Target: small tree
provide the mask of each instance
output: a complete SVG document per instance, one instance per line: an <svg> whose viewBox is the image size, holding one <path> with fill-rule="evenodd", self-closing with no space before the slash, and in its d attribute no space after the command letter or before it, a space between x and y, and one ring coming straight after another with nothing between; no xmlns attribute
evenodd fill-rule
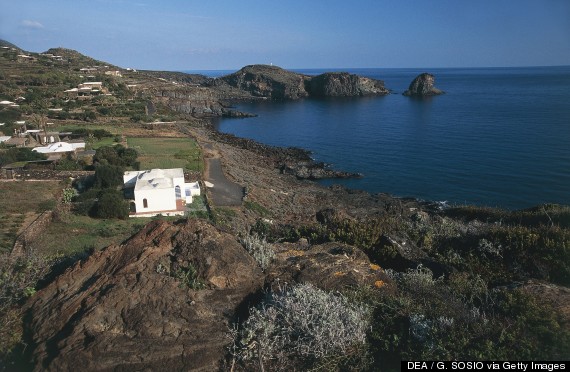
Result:
<svg viewBox="0 0 570 372"><path fill-rule="evenodd" d="M115 188L123 183L123 175L124 171L122 167L113 165L101 165L96 167L95 172L95 187L103 189L110 188Z"/></svg>
<svg viewBox="0 0 570 372"><path fill-rule="evenodd" d="M105 190L100 196L95 209L95 216L99 218L115 218L124 219L128 218L129 212L129 206L127 201L123 197L122 193L118 191L112 190Z"/></svg>

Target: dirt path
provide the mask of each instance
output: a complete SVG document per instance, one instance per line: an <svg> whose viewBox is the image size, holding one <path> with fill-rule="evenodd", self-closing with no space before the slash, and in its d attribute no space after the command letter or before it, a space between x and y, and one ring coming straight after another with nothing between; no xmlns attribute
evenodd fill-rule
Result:
<svg viewBox="0 0 570 372"><path fill-rule="evenodd" d="M214 185L208 189L210 194L210 200L214 206L241 206L244 193L244 188L240 185L229 180L225 175L222 169L221 157L219 152L212 143L203 141L203 138L198 138L198 136L193 136L201 143L206 164L206 168L204 174L204 180ZM181 127L182 131L188 135L192 135L187 128Z"/></svg>
<svg viewBox="0 0 570 372"><path fill-rule="evenodd" d="M223 173L222 169L221 160L220 158L206 158L207 167L206 165L205 180L214 185L210 190L212 203L216 206L241 206L244 191L243 187L235 183L228 180Z"/></svg>

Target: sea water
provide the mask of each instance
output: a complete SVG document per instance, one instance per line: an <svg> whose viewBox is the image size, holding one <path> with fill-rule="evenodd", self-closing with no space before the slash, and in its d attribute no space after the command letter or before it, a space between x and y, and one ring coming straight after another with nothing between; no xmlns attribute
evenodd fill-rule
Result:
<svg viewBox="0 0 570 372"><path fill-rule="evenodd" d="M382 80L392 92L389 96L340 99L304 99L296 101L244 103L235 106L239 110L258 114L256 118L238 119L222 119L217 122L218 130L272 145L301 147L310 150L316 160L325 162L339 170L362 173L365 177L358 179L320 181L325 185L337 184L374 193L384 192L399 196L409 196L425 200L446 201L451 204L470 204L517 209L530 207L542 203L570 204L570 66L564 67L439 69L348 69L344 71ZM435 75L437 87L445 91L444 95L423 99L406 98L401 94L415 77L422 72L429 72ZM331 70L297 70L297 72L313 75Z"/></svg>

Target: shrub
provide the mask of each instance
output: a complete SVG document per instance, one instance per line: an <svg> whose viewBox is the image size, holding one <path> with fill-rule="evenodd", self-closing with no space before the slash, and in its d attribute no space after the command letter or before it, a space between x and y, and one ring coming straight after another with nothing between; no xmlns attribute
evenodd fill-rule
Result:
<svg viewBox="0 0 570 372"><path fill-rule="evenodd" d="M265 238L260 237L256 234L252 235L248 235L240 239L241 243L244 247L252 256L257 262L264 272L269 266L276 256L275 252L272 247L271 244L266 241Z"/></svg>
<svg viewBox="0 0 570 372"><path fill-rule="evenodd" d="M95 172L95 188L114 188L123 184L123 175L124 171L122 167L111 165L101 165L96 167Z"/></svg>
<svg viewBox="0 0 570 372"><path fill-rule="evenodd" d="M128 218L129 212L129 207L128 202L124 200L122 193L114 190L108 190L103 192L98 201L96 205L95 216L99 218L116 218L123 219Z"/></svg>
<svg viewBox="0 0 570 372"><path fill-rule="evenodd" d="M33 295L39 281L45 277L49 272L56 260L57 259L40 256L29 250L25 255L15 259L11 258L9 254L4 254L0 255L0 360L5 361L11 357L14 350L22 341L23 332L22 325L22 311L18 304L25 299Z"/></svg>
<svg viewBox="0 0 570 372"><path fill-rule="evenodd" d="M98 149L94 157L94 162L104 164L119 166L131 166L135 165L138 154L135 149L126 148L121 145L115 145L113 146L103 146Z"/></svg>
<svg viewBox="0 0 570 372"><path fill-rule="evenodd" d="M171 276L180 281L181 286L185 286L191 289L198 290L205 289L206 285L198 276L196 269L190 264L188 267L179 267L172 272L171 271ZM157 272L164 270L162 264L157 265Z"/></svg>
<svg viewBox="0 0 570 372"><path fill-rule="evenodd" d="M289 288L285 288L278 292L269 293L268 299L258 308L250 308L250 315L240 331L234 333L234 356L244 361L277 362L283 367L288 361L300 361L301 357L303 362L316 363L324 358L334 355L342 354L347 358L361 351L361 346L365 343L369 320L369 308L358 303L351 303L344 295L324 291L309 284L299 284Z"/></svg>

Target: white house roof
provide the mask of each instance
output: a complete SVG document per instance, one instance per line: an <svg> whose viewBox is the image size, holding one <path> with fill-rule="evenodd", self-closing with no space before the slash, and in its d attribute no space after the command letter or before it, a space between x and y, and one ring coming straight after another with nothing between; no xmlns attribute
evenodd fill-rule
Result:
<svg viewBox="0 0 570 372"><path fill-rule="evenodd" d="M58 142L54 143L44 147L37 147L32 150L41 153L48 154L52 153L71 152L75 151L77 149L81 148L85 148L85 143L76 143Z"/></svg>
<svg viewBox="0 0 570 372"><path fill-rule="evenodd" d="M4 100L2 101L0 101L0 104L3 105L11 105L15 103L10 101Z"/></svg>
<svg viewBox="0 0 570 372"><path fill-rule="evenodd" d="M0 136L0 143L4 142L10 139L12 137L8 136Z"/></svg>
<svg viewBox="0 0 570 372"><path fill-rule="evenodd" d="M134 182L135 190L147 190L171 188L174 186L173 179L178 178L184 179L183 168L174 168L172 169L155 169L140 171L128 171L124 173L124 182L132 185Z"/></svg>
<svg viewBox="0 0 570 372"><path fill-rule="evenodd" d="M183 178L184 176L182 168L175 168L173 169L154 169L141 172L138 174L136 183L135 190L147 190L156 189L173 188L173 178Z"/></svg>

